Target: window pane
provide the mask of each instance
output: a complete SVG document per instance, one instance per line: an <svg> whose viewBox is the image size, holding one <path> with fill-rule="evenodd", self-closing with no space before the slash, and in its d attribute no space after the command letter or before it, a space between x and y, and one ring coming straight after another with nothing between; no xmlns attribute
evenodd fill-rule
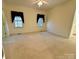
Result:
<svg viewBox="0 0 79 59"><path fill-rule="evenodd" d="M14 20L17 20L18 21L23 19L19 16L15 16Z"/></svg>
<svg viewBox="0 0 79 59"><path fill-rule="evenodd" d="M15 27L22 27L22 18L19 16L15 16L14 21L15 23Z"/></svg>
<svg viewBox="0 0 79 59"><path fill-rule="evenodd" d="M20 21L18 21L18 27L22 27L22 22Z"/></svg>
<svg viewBox="0 0 79 59"><path fill-rule="evenodd" d="M43 18L39 18L38 22L38 26L41 27L43 26Z"/></svg>

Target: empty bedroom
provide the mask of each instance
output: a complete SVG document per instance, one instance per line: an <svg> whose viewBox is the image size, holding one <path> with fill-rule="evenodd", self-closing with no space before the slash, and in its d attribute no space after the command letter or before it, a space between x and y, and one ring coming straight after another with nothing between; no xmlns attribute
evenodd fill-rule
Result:
<svg viewBox="0 0 79 59"><path fill-rule="evenodd" d="M2 0L2 43L3 47L2 49L3 55L3 59L76 59L76 13L76 0Z"/></svg>

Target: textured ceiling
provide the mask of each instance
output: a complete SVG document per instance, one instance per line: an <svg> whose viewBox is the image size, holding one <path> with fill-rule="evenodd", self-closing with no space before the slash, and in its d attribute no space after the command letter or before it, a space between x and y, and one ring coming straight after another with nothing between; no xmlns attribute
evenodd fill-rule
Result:
<svg viewBox="0 0 79 59"><path fill-rule="evenodd" d="M21 5L30 7L34 7L38 8L38 6L32 3L37 0L3 0L3 4L6 3L16 5ZM46 9L50 8L58 4L63 3L69 0L43 0L48 2L48 4L47 5L43 5L43 6L39 8Z"/></svg>

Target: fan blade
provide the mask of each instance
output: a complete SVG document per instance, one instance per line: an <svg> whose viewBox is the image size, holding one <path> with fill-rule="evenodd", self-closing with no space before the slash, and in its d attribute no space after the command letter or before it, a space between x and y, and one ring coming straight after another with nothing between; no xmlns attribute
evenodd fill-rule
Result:
<svg viewBox="0 0 79 59"><path fill-rule="evenodd" d="M43 2L44 4L48 4L48 2L44 1Z"/></svg>
<svg viewBox="0 0 79 59"><path fill-rule="evenodd" d="M37 1L33 2L33 4L35 4L39 2L40 1Z"/></svg>

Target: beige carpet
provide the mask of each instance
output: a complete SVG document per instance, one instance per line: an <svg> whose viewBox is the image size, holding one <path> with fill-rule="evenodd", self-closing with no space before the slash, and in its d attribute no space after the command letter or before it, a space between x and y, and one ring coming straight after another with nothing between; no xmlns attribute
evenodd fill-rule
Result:
<svg viewBox="0 0 79 59"><path fill-rule="evenodd" d="M36 33L30 34L26 35L28 34L24 35L26 34L22 35L17 35L9 37L3 41L3 45L5 53L6 59L76 59L75 56L75 49L76 51L75 44L75 38L71 37L73 38L68 39L62 38L54 35L50 35L52 34L45 32L41 32L43 33Z"/></svg>

